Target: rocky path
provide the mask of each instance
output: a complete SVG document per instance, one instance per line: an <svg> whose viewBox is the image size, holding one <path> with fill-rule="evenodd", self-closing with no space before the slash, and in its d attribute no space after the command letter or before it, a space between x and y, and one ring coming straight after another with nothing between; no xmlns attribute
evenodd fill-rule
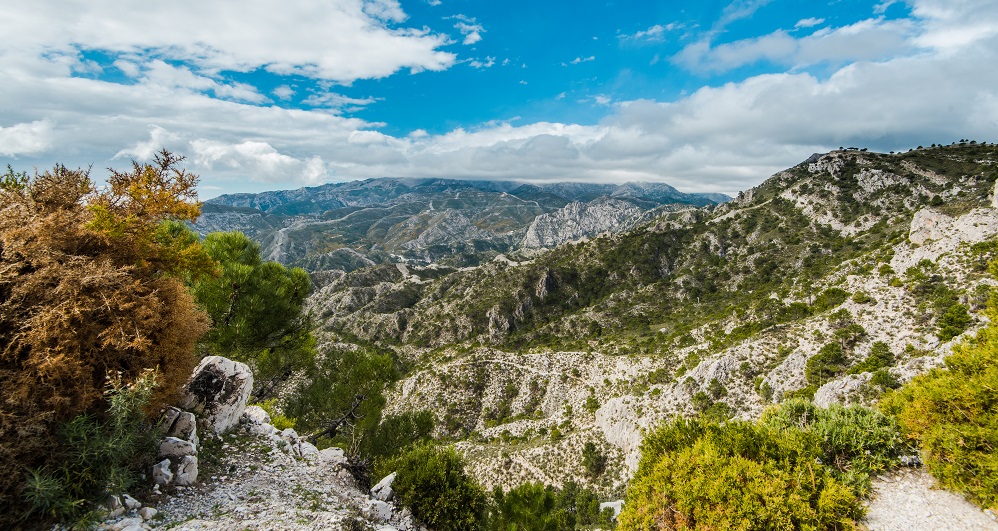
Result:
<svg viewBox="0 0 998 531"><path fill-rule="evenodd" d="M981 510L957 494L934 487L934 479L922 469L903 469L876 479L873 486L873 498L869 506L865 523L870 531L998 531L998 524L992 515Z"/></svg>

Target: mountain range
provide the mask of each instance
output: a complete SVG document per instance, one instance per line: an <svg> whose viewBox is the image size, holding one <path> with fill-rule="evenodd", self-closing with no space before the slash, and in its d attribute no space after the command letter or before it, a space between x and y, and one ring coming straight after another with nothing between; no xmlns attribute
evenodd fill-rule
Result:
<svg viewBox="0 0 998 531"><path fill-rule="evenodd" d="M267 258L313 271L332 270L350 271L375 264L411 261L422 264L475 265L496 255L524 249L550 248L565 242L592 237L604 232L626 230L664 211L718 204L731 199L722 194L685 194L663 183L594 184L590 183L527 184L509 181L470 181L435 179L380 178L266 193L223 195L205 202L201 218L193 227L200 233L239 230L259 241Z"/></svg>

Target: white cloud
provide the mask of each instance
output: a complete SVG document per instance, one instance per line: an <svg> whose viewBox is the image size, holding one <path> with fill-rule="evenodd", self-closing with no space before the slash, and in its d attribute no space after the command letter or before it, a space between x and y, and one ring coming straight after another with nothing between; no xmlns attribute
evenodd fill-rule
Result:
<svg viewBox="0 0 998 531"><path fill-rule="evenodd" d="M487 56L484 62L478 59L470 60L469 65L475 68L489 68L495 65L495 57Z"/></svg>
<svg viewBox="0 0 998 531"><path fill-rule="evenodd" d="M597 104L602 105L607 105L611 103L612 99L609 97L605 95L598 95L594 97L594 100Z"/></svg>
<svg viewBox="0 0 998 531"><path fill-rule="evenodd" d="M590 62L595 60L595 56L589 56L587 57L577 57L571 61L571 64L575 65L586 62Z"/></svg>
<svg viewBox="0 0 998 531"><path fill-rule="evenodd" d="M799 67L825 62L845 62L869 60L879 60L915 51L917 47L914 40L918 28L909 20L881 20L867 19L848 26L833 29L824 28L804 37L797 38L782 29L759 37L740 40L715 46L705 39L689 44L673 57L673 62L692 70L714 72L725 71L762 61L767 61L791 67Z"/></svg>
<svg viewBox="0 0 998 531"><path fill-rule="evenodd" d="M463 45L471 45L481 41L482 39L481 33L485 32L484 28L481 24L477 23L475 18L468 17L463 15L458 15L449 18L458 19L458 22L454 24L454 28L459 30L464 36Z"/></svg>
<svg viewBox="0 0 998 531"><path fill-rule="evenodd" d="M639 40L653 42L659 42L664 40L666 33L685 27L676 23L670 23L665 25L661 25L657 24L652 26L645 30L639 31L631 35L622 35L618 37L622 39Z"/></svg>
<svg viewBox="0 0 998 531"><path fill-rule="evenodd" d="M795 28L808 28L816 26L821 24L826 20L823 18L819 18L812 17L808 18L802 19L795 24Z"/></svg>
<svg viewBox="0 0 998 531"><path fill-rule="evenodd" d="M271 93L276 97L281 100L289 100L295 95L296 91L287 85L283 85L276 88Z"/></svg>
<svg viewBox="0 0 998 531"><path fill-rule="evenodd" d="M506 121L435 134L420 130L394 137L384 125L346 117L326 108L299 110L251 102L264 96L252 91L236 96L241 87L200 67L208 62L182 66L145 55L142 47L119 57L116 67L136 82L126 85L70 75L81 57L73 48L41 57L33 47L28 54L15 38L0 42L0 66L7 76L0 86L0 155L17 157L17 164L117 165L126 157L145 159L162 146L188 156L206 192L259 182L270 188L288 188L330 180L390 176L493 178L606 181L661 180L687 191L738 192L816 152L847 144L889 150L961 138L998 141L998 70L987 66L998 63L997 8L982 0L912 0L916 18L905 21L872 20L795 39L784 32L745 40L726 49L703 42L698 65L721 68L762 59L792 66L836 60L833 73L822 79L797 70L753 77L715 87L705 87L671 101L607 101L609 117L593 125ZM352 99L328 90L325 104L362 105L370 99ZM357 8L365 20L379 22Z"/></svg>
<svg viewBox="0 0 998 531"><path fill-rule="evenodd" d="M3 51L27 55L75 54L78 49L101 50L106 53L130 55L133 62L146 62L154 58L184 61L203 74L224 71L249 71L261 68L280 73L295 73L309 77L344 82L360 79L385 77L404 68L419 70L442 70L453 64L455 55L437 50L448 38L422 29L389 27L386 23L401 23L405 16L396 0L332 0L323 3L322 9L274 0L246 0L239 3L237 15L228 4L190 0L150 3L140 10L125 9L115 0L97 0L69 3L57 0L36 0L29 4L11 5L4 9L6 23Z"/></svg>
<svg viewBox="0 0 998 531"><path fill-rule="evenodd" d="M6 127L0 127L0 155L11 156L39 154L50 148L52 144L52 124L47 120L39 120L27 123L19 123Z"/></svg>
<svg viewBox="0 0 998 531"><path fill-rule="evenodd" d="M314 93L304 99L303 104L308 106L325 108L333 110L337 112L351 112L359 109L376 102L376 98L352 98L341 94L330 92Z"/></svg>

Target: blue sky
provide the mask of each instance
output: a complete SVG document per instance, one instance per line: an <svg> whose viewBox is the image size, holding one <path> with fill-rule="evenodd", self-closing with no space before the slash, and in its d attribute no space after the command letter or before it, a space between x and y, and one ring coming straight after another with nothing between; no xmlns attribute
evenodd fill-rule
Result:
<svg viewBox="0 0 998 531"><path fill-rule="evenodd" d="M322 3L245 0L236 8L193 0L178 0L128 11L119 0L41 1L5 8L6 30L0 37L0 66L7 76L0 88L0 161L21 169L45 169L58 162L73 166L122 167L164 147L187 156L190 169L202 176L201 197L381 176L518 179L532 181L665 181L684 191L737 193L816 152L852 145L886 151L969 138L998 141L998 2L987 0L826 1L758 0L699 1L630 1L328 0Z"/></svg>

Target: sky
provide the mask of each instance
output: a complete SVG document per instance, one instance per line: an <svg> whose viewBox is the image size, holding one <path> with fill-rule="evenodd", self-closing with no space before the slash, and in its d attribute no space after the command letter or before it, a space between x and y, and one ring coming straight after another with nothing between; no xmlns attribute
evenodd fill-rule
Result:
<svg viewBox="0 0 998 531"><path fill-rule="evenodd" d="M200 196L294 188L372 177L425 177L604 182L661 181L687 192L738 193L815 153L855 146L884 152L964 139L998 142L998 2L991 0L658 0L503 0L243 0L236 2L181 0L137 4L112 0L4 2L0 52L0 162L20 171L44 171L56 164L92 168L96 181L106 176L105 167L126 168L164 148L185 156L187 168L201 176Z"/></svg>

